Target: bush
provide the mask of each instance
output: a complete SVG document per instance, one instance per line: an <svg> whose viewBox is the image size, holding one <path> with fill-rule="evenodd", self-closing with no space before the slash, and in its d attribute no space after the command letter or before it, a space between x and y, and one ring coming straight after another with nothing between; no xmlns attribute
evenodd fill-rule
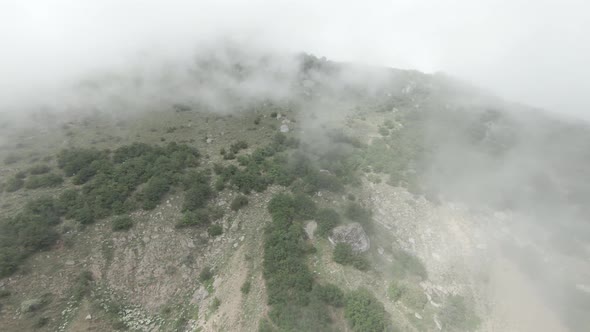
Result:
<svg viewBox="0 0 590 332"><path fill-rule="evenodd" d="M199 209L192 211L186 211L183 216L181 220L176 224L176 227L179 228L193 226L205 225L209 223L210 219L209 216L209 212L205 209Z"/></svg>
<svg viewBox="0 0 590 332"><path fill-rule="evenodd" d="M343 265L351 265L357 269L363 271L367 270L369 267L369 263L364 257L357 253L354 253L351 246L345 243L338 243L335 247L333 255L333 260L337 263Z"/></svg>
<svg viewBox="0 0 590 332"><path fill-rule="evenodd" d="M49 166L45 165L38 165L31 167L28 171L30 174L34 175L38 175L48 173L51 169Z"/></svg>
<svg viewBox="0 0 590 332"><path fill-rule="evenodd" d="M216 225L210 225L208 228L208 232L209 236L215 237L220 235L223 234L223 229L221 225L214 224Z"/></svg>
<svg viewBox="0 0 590 332"><path fill-rule="evenodd" d="M54 187L62 184L64 179L60 176L55 174L50 173L48 174L31 176L26 182L24 186L28 189L33 189L49 187Z"/></svg>
<svg viewBox="0 0 590 332"><path fill-rule="evenodd" d="M216 311L218 309L221 304L221 300L219 298L215 297L212 301L211 306L211 311Z"/></svg>
<svg viewBox="0 0 590 332"><path fill-rule="evenodd" d="M231 145L230 148L231 153L236 154L241 150L244 149L248 148L248 146L247 142L241 140Z"/></svg>
<svg viewBox="0 0 590 332"><path fill-rule="evenodd" d="M128 216L118 216L113 219L112 224L112 230L115 231L126 231L130 229L133 225L133 223L132 219Z"/></svg>
<svg viewBox="0 0 590 332"><path fill-rule="evenodd" d="M170 189L170 183L165 177L161 176L154 176L147 182L140 195L140 198L143 203L143 209L147 210L151 210L155 208Z"/></svg>
<svg viewBox="0 0 590 332"><path fill-rule="evenodd" d="M237 211L248 204L248 199L247 197L243 195L238 195L240 196L235 197L231 204L231 208L233 211Z"/></svg>
<svg viewBox="0 0 590 332"><path fill-rule="evenodd" d="M187 211L193 211L204 208L207 204L209 200L213 197L213 191L209 185L210 184L197 184L186 191L185 197L185 201L183 206L183 210Z"/></svg>
<svg viewBox="0 0 590 332"><path fill-rule="evenodd" d="M319 210L316 215L317 227L316 233L320 236L325 237L329 235L332 229L336 227L340 222L340 217L338 213L333 209L329 208L325 208Z"/></svg>
<svg viewBox="0 0 590 332"><path fill-rule="evenodd" d="M247 294L250 292L251 286L251 282L250 280L246 280L243 284L240 289L242 293L246 295Z"/></svg>
<svg viewBox="0 0 590 332"><path fill-rule="evenodd" d="M294 194L292 202L293 202L293 206L295 213L295 220L307 220L314 219L316 215L317 209L315 202L308 196L304 194Z"/></svg>
<svg viewBox="0 0 590 332"><path fill-rule="evenodd" d="M367 290L362 288L352 292L346 297L345 312L345 316L349 323L349 325L353 331L360 331L364 332L369 331L384 331L386 324L386 313L382 304Z"/></svg>
<svg viewBox="0 0 590 332"><path fill-rule="evenodd" d="M8 180L5 185L4 188L6 192L14 192L20 189L24 186L24 180L21 178L17 177L13 177Z"/></svg>
<svg viewBox="0 0 590 332"><path fill-rule="evenodd" d="M365 225L369 224L372 218L372 214L370 210L363 208L360 204L351 202L347 205L345 213L346 217L353 221L355 221Z"/></svg>
<svg viewBox="0 0 590 332"><path fill-rule="evenodd" d="M5 289L0 289L0 299L2 298L6 298L10 296L11 294L11 292L9 290Z"/></svg>
<svg viewBox="0 0 590 332"><path fill-rule="evenodd" d="M62 150L58 155L57 162L58 160L58 167L62 169L66 176L72 176L77 174L81 170L89 165L94 161L103 159L107 157L106 153L99 151L95 149L70 149L66 150Z"/></svg>
<svg viewBox="0 0 590 332"><path fill-rule="evenodd" d="M213 273L210 267L204 267L201 271L199 275L199 281L202 283L204 283L212 279L213 277Z"/></svg>
<svg viewBox="0 0 590 332"><path fill-rule="evenodd" d="M315 285L313 291L315 296L322 301L332 306L337 307L342 307L344 304L344 294L340 288L335 285L331 284L325 285Z"/></svg>

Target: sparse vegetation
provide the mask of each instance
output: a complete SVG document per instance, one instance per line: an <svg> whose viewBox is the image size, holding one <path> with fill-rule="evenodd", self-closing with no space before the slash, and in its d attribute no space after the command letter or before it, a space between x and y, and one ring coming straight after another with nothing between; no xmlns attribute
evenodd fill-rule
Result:
<svg viewBox="0 0 590 332"><path fill-rule="evenodd" d="M199 275L199 281L202 283L204 283L212 279L213 277L213 273L210 267L204 267L201 271Z"/></svg>

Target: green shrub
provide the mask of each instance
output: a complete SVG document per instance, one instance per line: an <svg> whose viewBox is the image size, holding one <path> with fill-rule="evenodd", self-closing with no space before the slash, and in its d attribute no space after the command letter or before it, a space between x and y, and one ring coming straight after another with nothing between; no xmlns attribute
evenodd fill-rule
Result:
<svg viewBox="0 0 590 332"><path fill-rule="evenodd" d="M24 186L24 180L21 178L17 177L13 177L8 180L5 185L4 188L6 192L14 192L20 189Z"/></svg>
<svg viewBox="0 0 590 332"><path fill-rule="evenodd" d="M47 174L31 176L25 183L25 188L29 189L33 189L50 187L54 187L63 184L63 178L55 174L49 173Z"/></svg>
<svg viewBox="0 0 590 332"><path fill-rule="evenodd" d="M208 228L208 232L209 236L215 237L220 235L223 234L223 228L221 225L215 224L214 225L210 225Z"/></svg>
<svg viewBox="0 0 590 332"><path fill-rule="evenodd" d="M369 263L361 254L353 252L352 248L349 244L343 243L337 243L334 250L333 257L334 262L343 265L351 265L359 270L364 271L369 268Z"/></svg>
<svg viewBox="0 0 590 332"><path fill-rule="evenodd" d="M248 204L248 199L247 197L243 195L238 195L240 196L235 197L231 204L231 209L234 211L236 211L245 206Z"/></svg>
<svg viewBox="0 0 590 332"><path fill-rule="evenodd" d="M221 304L221 300L219 298L215 297L212 301L211 306L211 311L215 311L219 308Z"/></svg>
<svg viewBox="0 0 590 332"><path fill-rule="evenodd" d="M314 201L308 196L304 194L295 194L293 197L293 206L295 213L295 220L307 220L314 219L316 215L317 211L317 207Z"/></svg>
<svg viewBox="0 0 590 332"><path fill-rule="evenodd" d="M116 216L112 221L112 230L115 231L126 231L130 229L133 225L133 220L128 216Z"/></svg>
<svg viewBox="0 0 590 332"><path fill-rule="evenodd" d="M140 197L143 202L143 209L147 210L151 210L155 208L170 189L170 185L169 181L163 176L154 176L147 182L140 195Z"/></svg>
<svg viewBox="0 0 590 332"><path fill-rule="evenodd" d="M206 209L198 209L193 211L186 211L181 219L176 225L177 228L180 228L192 226L206 225L210 222L209 211Z"/></svg>
<svg viewBox="0 0 590 332"><path fill-rule="evenodd" d="M359 222L364 225L368 225L372 218L372 214L370 210L364 208L358 203L351 202L347 206L345 212L346 217L353 221Z"/></svg>
<svg viewBox="0 0 590 332"><path fill-rule="evenodd" d="M58 155L57 162L58 160L58 165L64 172L66 176L71 176L76 175L79 171L88 166L94 161L103 159L107 157L106 153L99 151L95 149L70 149L66 150L62 150Z"/></svg>
<svg viewBox="0 0 590 332"><path fill-rule="evenodd" d="M354 331L364 332L369 331L384 331L386 326L386 313L382 304L367 290L362 288L352 292L346 296L345 312L345 316L349 323L350 328Z"/></svg>
<svg viewBox="0 0 590 332"><path fill-rule="evenodd" d="M187 211L193 211L204 208L207 204L210 199L215 195L209 184L197 184L192 187L186 191L185 195L185 199L183 207L183 210Z"/></svg>
<svg viewBox="0 0 590 332"><path fill-rule="evenodd" d="M52 169L47 165L35 165L28 170L29 173L33 175L38 175L47 173Z"/></svg>
<svg viewBox="0 0 590 332"><path fill-rule="evenodd" d="M213 273L210 267L204 267L201 271L199 275L199 281L202 283L204 283L212 279L213 277Z"/></svg>
<svg viewBox="0 0 590 332"><path fill-rule="evenodd" d="M250 292L251 286L251 282L250 280L246 280L243 284L240 289L242 293L246 295L247 294Z"/></svg>
<svg viewBox="0 0 590 332"><path fill-rule="evenodd" d="M320 236L324 237L328 236L333 228L337 226L340 222L340 217L338 213L333 209L329 208L325 208L319 210L316 215L317 227L316 233Z"/></svg>
<svg viewBox="0 0 590 332"><path fill-rule="evenodd" d="M2 298L6 298L10 296L11 294L11 292L9 290L5 289L0 289L0 299Z"/></svg>
<svg viewBox="0 0 590 332"><path fill-rule="evenodd" d="M247 142L241 140L231 145L230 148L231 153L236 154L241 150L244 149L248 148L248 146Z"/></svg>
<svg viewBox="0 0 590 332"><path fill-rule="evenodd" d="M315 285L313 289L314 295L319 299L329 305L336 307L342 307L344 304L344 294L340 288L335 285L331 284L325 285Z"/></svg>
<svg viewBox="0 0 590 332"><path fill-rule="evenodd" d="M379 134L383 136L388 136L389 134L390 133L388 128L384 127L379 127Z"/></svg>

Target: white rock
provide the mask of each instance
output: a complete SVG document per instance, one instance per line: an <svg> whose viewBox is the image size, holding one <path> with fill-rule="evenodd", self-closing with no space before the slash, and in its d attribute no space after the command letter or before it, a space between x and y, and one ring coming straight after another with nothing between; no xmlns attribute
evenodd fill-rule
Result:
<svg viewBox="0 0 590 332"><path fill-rule="evenodd" d="M289 132L289 127L285 124L284 124L280 126L280 132L285 133Z"/></svg>
<svg viewBox="0 0 590 332"><path fill-rule="evenodd" d="M93 317L89 314L84 318L87 320L91 320L92 318Z"/></svg>
<svg viewBox="0 0 590 332"><path fill-rule="evenodd" d="M206 141L207 144L211 144L213 141L213 139L209 138L207 138Z"/></svg>

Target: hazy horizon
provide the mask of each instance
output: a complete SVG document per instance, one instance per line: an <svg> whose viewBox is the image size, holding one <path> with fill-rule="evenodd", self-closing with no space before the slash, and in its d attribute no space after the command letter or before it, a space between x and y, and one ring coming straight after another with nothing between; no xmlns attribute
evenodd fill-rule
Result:
<svg viewBox="0 0 590 332"><path fill-rule="evenodd" d="M349 2L276 1L271 4L261 1L241 1L233 0L188 2L179 0L167 1L127 1L73 2L62 0L46 1L7 1L0 4L0 35L4 42L3 55L0 61L0 110L6 112L15 109L22 100L35 100L36 96L49 94L62 84L74 82L94 71L120 67L147 58L174 58L190 56L202 43L227 38L270 51L285 52L307 52L338 61L348 61L406 69L415 69L429 73L441 71L485 89L509 101L517 102L578 118L590 119L584 81L590 70L585 64L590 55L590 47L583 43L584 32L590 28L590 21L583 19L587 6L581 1L571 0L558 2L525 0L505 2L485 1L476 3L465 1L367 1L357 4Z"/></svg>

